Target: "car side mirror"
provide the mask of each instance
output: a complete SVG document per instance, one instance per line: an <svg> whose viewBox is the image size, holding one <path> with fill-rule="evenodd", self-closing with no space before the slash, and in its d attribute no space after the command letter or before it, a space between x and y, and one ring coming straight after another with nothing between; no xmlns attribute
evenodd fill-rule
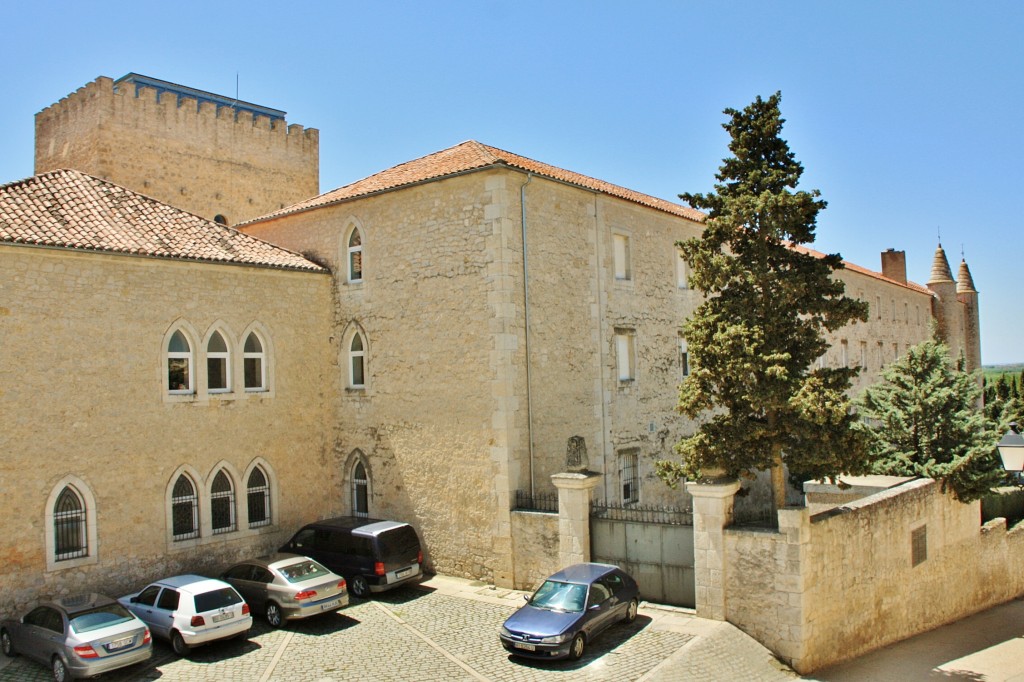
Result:
<svg viewBox="0 0 1024 682"><path fill-rule="evenodd" d="M136 596L134 596L130 598L130 603L137 603L138 601L138 597Z"/></svg>
<svg viewBox="0 0 1024 682"><path fill-rule="evenodd" d="M599 604L594 604L588 607L588 610L596 610L600 609L601 605L601 604L597 603Z"/></svg>
<svg viewBox="0 0 1024 682"><path fill-rule="evenodd" d="M530 595L526 594L523 595L524 600L528 602L530 598Z"/></svg>

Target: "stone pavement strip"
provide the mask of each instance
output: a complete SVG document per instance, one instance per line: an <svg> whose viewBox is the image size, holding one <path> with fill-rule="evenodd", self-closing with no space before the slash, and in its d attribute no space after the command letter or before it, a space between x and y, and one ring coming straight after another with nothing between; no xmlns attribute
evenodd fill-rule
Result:
<svg viewBox="0 0 1024 682"><path fill-rule="evenodd" d="M494 588L478 582L435 575L418 589L408 588L378 596L371 601L354 600L345 610L294 623L275 631L258 621L247 640L224 642L197 648L186 660L175 657L166 643L158 642L149 664L102 675L103 682L240 680L257 682L369 680L422 682L432 680L511 682L598 680L657 682L676 680L789 680L800 679L765 649L731 625L697 618L688 610L644 605L634 625L619 624L603 632L578 662L536 662L512 658L501 648L496 634L501 622L523 603L523 592ZM33 662L18 658L0 662L0 682L49 680L49 670Z"/></svg>

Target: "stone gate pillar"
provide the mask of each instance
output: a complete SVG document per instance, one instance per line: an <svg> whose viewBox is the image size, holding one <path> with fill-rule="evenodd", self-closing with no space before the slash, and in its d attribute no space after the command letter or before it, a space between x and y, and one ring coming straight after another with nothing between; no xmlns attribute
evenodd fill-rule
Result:
<svg viewBox="0 0 1024 682"><path fill-rule="evenodd" d="M588 457L584 439L578 435L568 440L565 472L552 475L551 479L558 491L559 521L559 563L561 567L590 560L590 528L589 523L591 492L600 482L602 474L588 470Z"/></svg>
<svg viewBox="0 0 1024 682"><path fill-rule="evenodd" d="M693 498L695 597L696 612L699 617L716 620L725 620L726 615L724 590L726 567L724 529L732 523L733 517L734 496L741 486L737 480L723 482L705 483L687 483L686 488Z"/></svg>

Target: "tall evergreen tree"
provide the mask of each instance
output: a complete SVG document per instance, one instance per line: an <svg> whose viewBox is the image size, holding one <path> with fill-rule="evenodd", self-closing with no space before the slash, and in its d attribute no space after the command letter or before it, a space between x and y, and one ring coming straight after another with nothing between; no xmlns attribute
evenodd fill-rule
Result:
<svg viewBox="0 0 1024 682"><path fill-rule="evenodd" d="M980 388L972 375L956 369L946 345L934 338L914 346L882 372L882 381L867 389L860 400L860 412L864 418L858 426L867 436L874 461L874 471L880 474L929 477L940 481L944 491L950 490L957 499L966 502L980 497L1006 478L995 448L999 432L994 424L977 405Z"/></svg>
<svg viewBox="0 0 1024 682"><path fill-rule="evenodd" d="M845 393L857 369L811 367L829 346L823 334L867 317L867 303L844 297L844 283L832 274L843 267L840 255L813 254L800 247L814 241L817 214L826 206L818 191L796 190L803 170L780 135L783 122L779 110L780 92L765 100L759 97L743 110L725 109L731 120L723 125L732 137L729 148L733 155L722 162L713 193L679 195L687 203L709 212L702 236L677 244L690 267L690 285L707 296L683 328L693 366L682 385L678 410L692 418L708 415L698 431L676 445L683 460L660 463L659 472L670 484L685 476L693 480L714 471L731 476L770 468L775 507L785 505L786 480L783 464L817 479L866 469L865 453L851 427L853 419Z"/></svg>

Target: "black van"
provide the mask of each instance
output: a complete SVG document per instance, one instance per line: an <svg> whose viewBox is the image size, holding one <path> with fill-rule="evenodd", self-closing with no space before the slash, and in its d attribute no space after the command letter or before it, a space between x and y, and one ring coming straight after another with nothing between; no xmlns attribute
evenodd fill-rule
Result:
<svg viewBox="0 0 1024 682"><path fill-rule="evenodd" d="M361 598L367 598L371 592L380 592L422 579L422 549L415 530L407 523L356 517L338 517L308 524L298 531L279 551L309 556L346 579L350 593Z"/></svg>

